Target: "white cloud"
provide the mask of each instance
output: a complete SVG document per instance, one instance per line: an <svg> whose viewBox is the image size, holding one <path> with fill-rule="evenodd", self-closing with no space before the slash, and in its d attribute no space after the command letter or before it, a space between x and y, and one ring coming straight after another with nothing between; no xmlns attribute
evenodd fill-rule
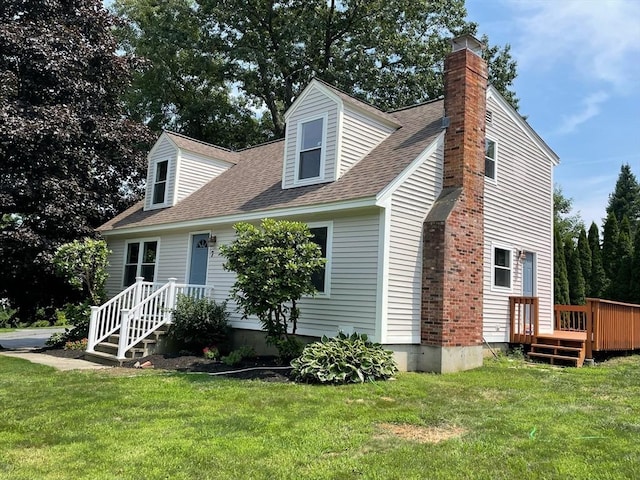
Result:
<svg viewBox="0 0 640 480"><path fill-rule="evenodd" d="M635 87L637 77L640 72L640 3L636 0L565 0L559 1L537 0L511 0L509 4L518 23L520 35L513 45L521 68L550 68L557 64L573 69L578 74L587 78L604 82L623 92Z"/></svg>
<svg viewBox="0 0 640 480"><path fill-rule="evenodd" d="M601 105L610 97L607 93L601 91L586 97L582 103L582 107L580 111L571 115L562 117L562 123L558 129L557 134L567 134L575 132L578 126L599 114Z"/></svg>

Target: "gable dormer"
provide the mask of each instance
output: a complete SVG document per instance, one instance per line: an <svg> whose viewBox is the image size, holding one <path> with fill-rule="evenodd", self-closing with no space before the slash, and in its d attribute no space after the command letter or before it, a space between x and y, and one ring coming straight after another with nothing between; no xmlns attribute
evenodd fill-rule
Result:
<svg viewBox="0 0 640 480"><path fill-rule="evenodd" d="M198 141L182 135L170 132L163 132L148 155L148 167L144 210L151 210L173 206L229 168L236 163L237 153L213 145Z"/></svg>
<svg viewBox="0 0 640 480"><path fill-rule="evenodd" d="M314 78L285 114L286 125L282 188L291 188L335 181L339 178L400 126L395 117L357 100Z"/></svg>

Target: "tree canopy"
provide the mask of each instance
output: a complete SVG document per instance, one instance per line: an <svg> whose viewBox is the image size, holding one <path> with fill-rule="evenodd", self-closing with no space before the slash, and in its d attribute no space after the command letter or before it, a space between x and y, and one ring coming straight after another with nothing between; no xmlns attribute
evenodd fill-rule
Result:
<svg viewBox="0 0 640 480"><path fill-rule="evenodd" d="M5 297L24 311L32 311L40 304L49 305L53 298L61 299L68 287L56 278L51 263L52 256L59 245L93 233L93 229L129 205L139 194L146 168L145 151L149 146L150 134L148 128L124 118L121 99L127 89L132 58L115 54L117 46L112 34L115 19L103 8L100 0L56 0L40 1L4 0L0 15L0 161L2 168L0 179L0 210L3 226L0 236L0 297Z"/></svg>
<svg viewBox="0 0 640 480"><path fill-rule="evenodd" d="M617 222L620 224L626 216L630 225L631 234L635 234L640 216L640 185L632 172L628 164L622 164L619 176L616 183L614 191L610 194L606 211L607 215L612 214L616 217Z"/></svg>
<svg viewBox="0 0 640 480"><path fill-rule="evenodd" d="M123 49L150 59L149 65L137 78L128 102L130 110L140 119L148 119L152 128L170 127L188 135L194 123L201 122L201 139L227 147L239 145L233 129L246 132L246 144L258 137L281 137L284 133L284 112L313 77L319 77L341 89L384 110L401 107L437 97L443 93L443 62L449 47L448 39L463 33L477 34L477 24L467 21L464 0L443 1L407 0L293 0L286 2L267 0L168 0L160 4L151 0L115 0L114 9L129 25L120 32ZM489 63L490 80L516 108L518 103L512 88L517 68L509 53L509 47L490 46L488 37L482 39L488 46L484 54ZM206 105L217 104L224 120L217 131L208 123L216 120L195 105L191 111L187 103L198 99ZM248 107L264 112L260 120L246 124ZM238 93L233 101L228 99L228 92ZM176 19L186 19L178 26ZM248 134L253 125L255 135Z"/></svg>

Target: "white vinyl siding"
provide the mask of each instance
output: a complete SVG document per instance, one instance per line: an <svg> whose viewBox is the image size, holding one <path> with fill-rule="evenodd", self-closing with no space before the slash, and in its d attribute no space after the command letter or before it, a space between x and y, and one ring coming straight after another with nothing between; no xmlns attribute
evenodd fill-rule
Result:
<svg viewBox="0 0 640 480"><path fill-rule="evenodd" d="M298 151L298 130L301 124L307 121L316 119L326 114L325 128L324 134L326 141L323 147L324 169L319 179L311 183L318 183L335 180L336 170L336 159L338 112L338 104L318 89L314 87L306 96L303 101L287 119L286 134L283 188L289 188L297 186L296 177L296 170L299 166Z"/></svg>
<svg viewBox="0 0 640 480"><path fill-rule="evenodd" d="M153 240L158 242L158 247L155 277L155 281L159 283L166 283L170 277L175 277L179 283L185 282L187 265L187 256L190 237L188 231L180 231L153 236L147 235L138 237L132 236L124 238L108 236L107 240L108 246L112 253L109 257L109 264L107 270L109 276L106 283L107 292L109 297L114 296L122 290L124 276L126 245L130 242Z"/></svg>
<svg viewBox="0 0 640 480"><path fill-rule="evenodd" d="M148 210L167 207L172 205L176 178L176 164L178 152L172 142L167 137L162 137L158 144L156 144L150 153L148 160L148 166L146 186L144 210ZM156 182L156 164L163 161L168 161L167 175L165 193L165 202L153 205L153 200L154 186Z"/></svg>
<svg viewBox="0 0 640 480"><path fill-rule="evenodd" d="M509 338L509 296L522 296L522 278L523 264L516 255L519 250L535 253L534 295L540 299L540 332L551 332L553 313L552 228L552 207L551 194L553 186L552 163L508 115L499 103L489 97L487 107L492 113L492 123L486 127L487 137L494 139L499 146L499 183L485 182L484 321L484 338L490 342L507 342ZM512 266L511 291L501 291L492 285L493 251L494 246L511 249Z"/></svg>
<svg viewBox="0 0 640 480"><path fill-rule="evenodd" d="M422 163L398 188L392 195L389 247L388 290L386 344L420 343L422 279L422 245L423 223L442 187L443 150L442 145Z"/></svg>
<svg viewBox="0 0 640 480"><path fill-rule="evenodd" d="M375 332L379 216L377 212L356 217L345 217L332 220L309 218L299 219L311 225L321 225L332 224L332 235L329 242L331 262L326 272L329 276L330 294L304 298L299 301L300 313L297 333L310 336L335 335L339 328L346 328L373 336ZM208 277L215 285L215 298L221 300L226 299L235 280L235 274L223 270L224 259L220 256L217 247L210 259ZM242 319L241 314L235 311L235 302L229 301L228 307L234 327L248 329L261 329L256 318ZM234 240L234 233L230 226L223 229L216 227L217 245L226 244Z"/></svg>
<svg viewBox="0 0 640 480"><path fill-rule="evenodd" d="M343 125L342 131L341 152L339 152L339 176L341 176L363 158L394 131L394 128L384 125L357 111L346 106L342 117Z"/></svg>
<svg viewBox="0 0 640 480"><path fill-rule="evenodd" d="M181 149L179 163L178 182L176 196L176 203L182 200L231 167L230 163L218 160L210 159L203 156Z"/></svg>

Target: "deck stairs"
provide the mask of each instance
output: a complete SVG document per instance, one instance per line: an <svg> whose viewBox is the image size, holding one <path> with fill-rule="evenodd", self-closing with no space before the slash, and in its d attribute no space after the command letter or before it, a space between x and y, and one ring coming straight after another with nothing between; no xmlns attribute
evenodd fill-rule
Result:
<svg viewBox="0 0 640 480"><path fill-rule="evenodd" d="M580 367L583 365L586 354L586 334L583 332L555 332L557 333L546 335L539 335L535 337L534 341L531 345L531 349L528 355L531 360L535 360L547 362L553 365Z"/></svg>
<svg viewBox="0 0 640 480"><path fill-rule="evenodd" d="M91 315L87 349L85 353L86 360L109 365L120 365L127 360L144 357L156 352L164 335L172 321L172 313L179 295L193 296L197 298L211 297L213 289L204 285L177 284L175 278L170 278L166 284L147 282L141 277L137 277L135 283L102 305L91 307Z"/></svg>

